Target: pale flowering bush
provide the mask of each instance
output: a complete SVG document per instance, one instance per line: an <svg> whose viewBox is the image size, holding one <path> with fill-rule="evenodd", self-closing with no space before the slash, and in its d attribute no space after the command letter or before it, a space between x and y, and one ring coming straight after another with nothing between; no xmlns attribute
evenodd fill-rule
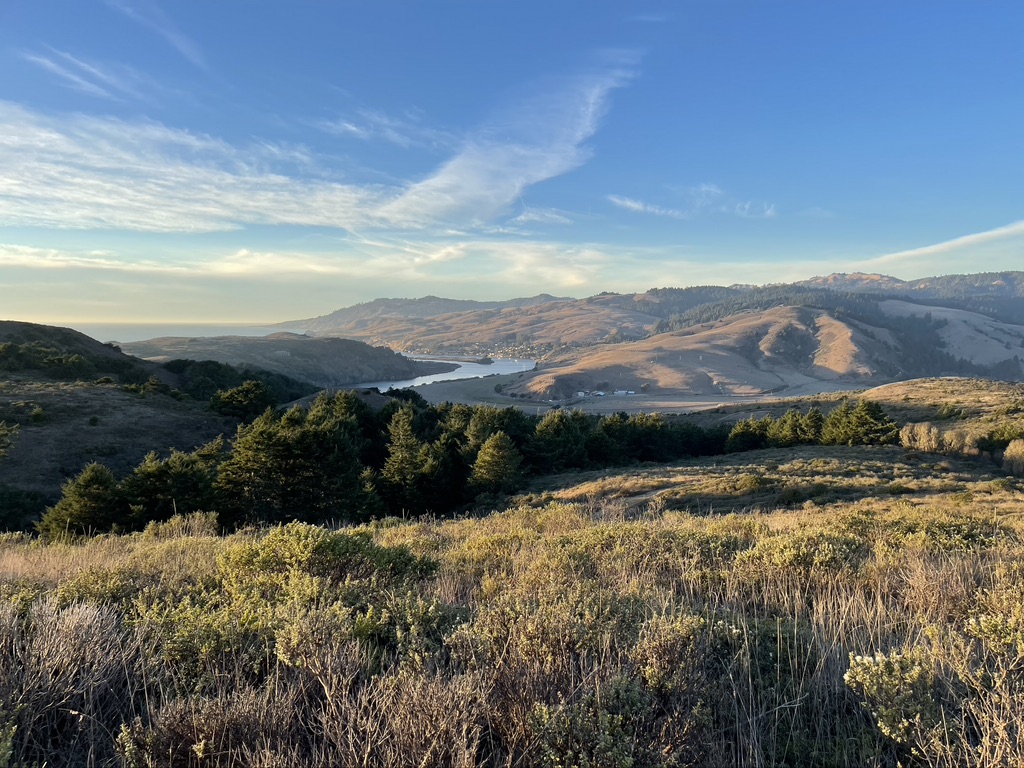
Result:
<svg viewBox="0 0 1024 768"><path fill-rule="evenodd" d="M850 667L845 676L846 685L864 697L881 731L888 737L901 744L914 744L929 740L926 736L932 733L941 721L934 694L936 675L934 662L923 649L914 648L870 655L850 655Z"/></svg>

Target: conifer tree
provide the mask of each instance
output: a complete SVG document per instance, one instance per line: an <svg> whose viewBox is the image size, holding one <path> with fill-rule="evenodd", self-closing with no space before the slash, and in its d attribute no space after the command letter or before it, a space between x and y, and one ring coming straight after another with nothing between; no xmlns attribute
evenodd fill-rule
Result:
<svg viewBox="0 0 1024 768"><path fill-rule="evenodd" d="M583 412L558 409L548 412L537 425L532 446L533 464L547 472L556 472L567 468L586 466L586 439L591 427L589 418Z"/></svg>
<svg viewBox="0 0 1024 768"><path fill-rule="evenodd" d="M275 399L265 384L255 380L249 380L234 388L216 392L210 399L210 408L221 415L232 416L242 420L250 420L276 405Z"/></svg>
<svg viewBox="0 0 1024 768"><path fill-rule="evenodd" d="M128 510L116 479L109 467L99 463L92 463L85 467L80 474L63 485L61 499L52 507L47 510L36 526L40 535L47 539L57 539L67 536L76 536L109 531L126 522Z"/></svg>
<svg viewBox="0 0 1024 768"><path fill-rule="evenodd" d="M796 445L801 442L801 429L803 418L796 409L789 409L779 420L774 420L768 430L767 436L769 444L774 447L788 447Z"/></svg>
<svg viewBox="0 0 1024 768"><path fill-rule="evenodd" d="M852 423L852 408L848 400L844 400L841 405L833 409L825 419L822 428L821 443L827 445L852 445L855 438Z"/></svg>
<svg viewBox="0 0 1024 768"><path fill-rule="evenodd" d="M498 431L489 438L481 448L473 467L470 479L471 488L477 492L512 492L518 488L522 479L520 471L522 457L512 441L504 432Z"/></svg>
<svg viewBox="0 0 1024 768"><path fill-rule="evenodd" d="M851 415L852 428L857 444L894 444L899 442L899 427L894 420L889 417L878 403L862 399L857 405Z"/></svg>
<svg viewBox="0 0 1024 768"><path fill-rule="evenodd" d="M319 399L308 411L296 406L280 417L269 409L250 424L240 426L230 457L219 468L216 484L221 503L222 522L226 525L242 522L265 522L355 520L362 516L365 501L359 457L361 442L354 420L335 413L328 398Z"/></svg>
<svg viewBox="0 0 1024 768"><path fill-rule="evenodd" d="M775 420L768 417L759 421L752 416L747 419L737 422L729 433L725 447L727 452L736 452L760 449L768 446L768 431Z"/></svg>
<svg viewBox="0 0 1024 768"><path fill-rule="evenodd" d="M466 501L465 496L466 485L470 470L463 452L464 446L457 436L446 432L423 449L424 464L421 470L419 487L422 498L422 504L426 511L441 513L448 512L456 508Z"/></svg>
<svg viewBox="0 0 1024 768"><path fill-rule="evenodd" d="M161 460L155 452L151 452L121 484L126 503L131 511L129 527L140 528L149 522L166 520L176 514L184 515L200 511L215 511L214 483L215 471L203 454L173 451L169 458Z"/></svg>
<svg viewBox="0 0 1024 768"><path fill-rule="evenodd" d="M822 440L822 431L825 419L821 411L816 406L812 406L804 416L799 428L800 436L800 441L807 444L819 444Z"/></svg>
<svg viewBox="0 0 1024 768"><path fill-rule="evenodd" d="M388 445L388 455L381 473L381 490L385 501L393 514L419 513L423 511L422 499L418 492L418 485L426 460L422 444L417 438L413 429L413 409L409 406L404 406L394 414L388 427L389 438Z"/></svg>

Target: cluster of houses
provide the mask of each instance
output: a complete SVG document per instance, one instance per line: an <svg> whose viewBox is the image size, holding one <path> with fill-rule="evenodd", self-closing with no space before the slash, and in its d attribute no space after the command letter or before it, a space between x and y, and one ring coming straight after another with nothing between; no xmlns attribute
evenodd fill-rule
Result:
<svg viewBox="0 0 1024 768"><path fill-rule="evenodd" d="M604 391L588 391L582 390L575 393L575 397L580 398L593 396L594 397L603 397L609 394ZM615 390L610 393L614 396L618 396L635 395L637 391L631 390Z"/></svg>

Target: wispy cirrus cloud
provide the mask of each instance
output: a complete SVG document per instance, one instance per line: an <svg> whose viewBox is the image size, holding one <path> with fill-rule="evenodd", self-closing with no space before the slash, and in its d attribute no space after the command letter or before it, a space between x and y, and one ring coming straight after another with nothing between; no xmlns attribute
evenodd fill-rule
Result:
<svg viewBox="0 0 1024 768"><path fill-rule="evenodd" d="M262 143L239 149L219 140L147 121L137 122L78 115L54 117L36 113L14 104L0 103L0 225L84 229L112 229L149 232L203 232L232 230L253 223L338 227L365 224L381 197L381 190L304 176L295 165L304 161L301 152Z"/></svg>
<svg viewBox="0 0 1024 768"><path fill-rule="evenodd" d="M572 224L573 220L567 212L556 209L550 208L524 207L521 213L509 220L513 223L520 224L532 223L565 225Z"/></svg>
<svg viewBox="0 0 1024 768"><path fill-rule="evenodd" d="M747 201L738 201L731 198L717 185L709 183L704 183L694 186L669 188L682 203L677 207L668 207L627 196L612 194L606 195L606 199L614 206L634 213L652 215L681 220L691 220L703 215L716 214L727 214L750 219L764 219L773 218L778 214L775 205L770 203Z"/></svg>
<svg viewBox="0 0 1024 768"><path fill-rule="evenodd" d="M8 268L18 267L31 269L54 270L78 269L134 273L184 273L187 269L180 265L173 265L152 261L134 261L123 258L109 251L80 251L0 243L0 266Z"/></svg>
<svg viewBox="0 0 1024 768"><path fill-rule="evenodd" d="M856 268L866 271L891 270L906 278L918 277L925 274L936 274L945 271L962 271L966 259L981 265L987 258L992 265L1015 262L1018 269L1024 257L1024 220L979 232L973 233L924 246L894 252L864 260L856 264ZM1001 269L1006 267L991 266L990 269Z"/></svg>
<svg viewBox="0 0 1024 768"><path fill-rule="evenodd" d="M778 214L774 204L760 202L744 201L735 204L734 209L736 215L742 218L749 218L768 219L773 218Z"/></svg>
<svg viewBox="0 0 1024 768"><path fill-rule="evenodd" d="M202 69L207 69L206 60L198 46L179 29L154 0L106 0L108 5L161 36L187 60L194 65Z"/></svg>
<svg viewBox="0 0 1024 768"><path fill-rule="evenodd" d="M611 93L626 84L634 75L632 67L621 64L573 77L542 87L538 94L512 105L472 133L457 154L424 180L411 184L395 199L380 208L378 215L398 226L423 227L440 220L477 223L489 220L507 210L528 187L572 171L588 161L593 152L585 143L595 134L608 107Z"/></svg>
<svg viewBox="0 0 1024 768"><path fill-rule="evenodd" d="M455 155L424 180L409 183L365 184L345 182L301 149L256 143L243 147L150 121L79 115L48 116L11 103L0 102L0 225L158 232L205 232L237 229L248 224L445 231L455 229L491 232L496 218L508 212L527 187L576 169L592 156L586 142L598 129L613 90L623 86L634 74L622 64L560 80L537 94L513 104L461 141ZM98 95L131 94L131 79L68 55L55 54L46 60L62 68L74 83ZM397 132L412 125L375 115L374 130L394 132L389 141L453 141L454 137L427 129L414 136ZM569 218L560 213L523 211L523 220L563 223Z"/></svg>
<svg viewBox="0 0 1024 768"><path fill-rule="evenodd" d="M22 58L56 76L63 85L87 94L117 101L126 98L148 100L156 87L151 79L144 76L132 68L121 65L101 64L97 62L75 56L67 52L48 47L45 53L22 52Z"/></svg>
<svg viewBox="0 0 1024 768"><path fill-rule="evenodd" d="M458 145L459 140L456 134L428 125L422 114L416 111L410 111L399 117L388 115L378 110L360 109L354 113L328 120L317 121L315 125L322 130L336 136L353 138L365 141L383 141L403 148L422 147L437 149L449 149Z"/></svg>
<svg viewBox="0 0 1024 768"><path fill-rule="evenodd" d="M109 91L81 72L81 68L76 66L69 66L64 62L60 62L54 57L45 56L26 52L22 54L22 58L58 77L62 84L80 92L105 98L114 98Z"/></svg>
<svg viewBox="0 0 1024 768"><path fill-rule="evenodd" d="M487 239L420 241L385 238L354 239L331 251L308 251L244 248L167 263L137 258L111 251L91 252L0 243L0 267L52 271L89 271L108 274L157 275L194 282L210 278L247 279L272 283L278 279L315 281L329 276L394 285L401 282L409 286L471 286L480 281L492 281L495 286L519 285L530 289L540 282L566 291L596 282L604 268L615 260L599 246Z"/></svg>
<svg viewBox="0 0 1024 768"><path fill-rule="evenodd" d="M615 206L630 212L648 214L676 219L682 219L687 218L687 214L680 210L666 208L632 198L616 195L607 195L606 199Z"/></svg>

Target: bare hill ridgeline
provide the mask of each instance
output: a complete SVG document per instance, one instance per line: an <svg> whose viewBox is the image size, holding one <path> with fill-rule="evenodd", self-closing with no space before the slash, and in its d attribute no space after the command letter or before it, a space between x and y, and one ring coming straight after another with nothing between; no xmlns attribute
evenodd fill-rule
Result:
<svg viewBox="0 0 1024 768"><path fill-rule="evenodd" d="M629 390L670 395L739 395L871 385L920 376L971 375L1020 380L1024 375L1024 271L936 277L907 281L876 274L835 274L794 284L653 289L639 294L604 293L584 299L559 299L546 295L500 303L453 302L432 297L415 300L378 300L309 320L286 324L318 334L344 336L422 353L529 356L540 358L538 370L520 377L507 391L523 397L562 398L587 390Z"/></svg>

